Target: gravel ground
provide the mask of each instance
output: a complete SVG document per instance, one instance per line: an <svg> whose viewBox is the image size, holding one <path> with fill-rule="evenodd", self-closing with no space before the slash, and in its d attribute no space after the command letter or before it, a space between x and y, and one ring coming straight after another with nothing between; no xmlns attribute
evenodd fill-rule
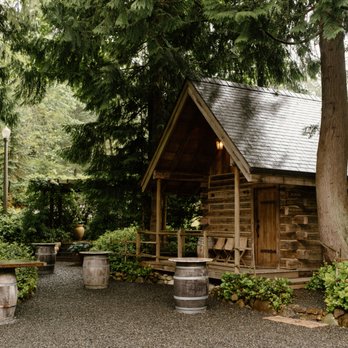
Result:
<svg viewBox="0 0 348 348"><path fill-rule="evenodd" d="M348 329L336 327L324 327L312 329L264 320L265 314L225 303L212 299L208 302L209 308L205 313L194 315L181 314L174 311L173 286L162 285L127 283L112 281L108 289L98 290L84 290L82 279L82 269L65 262L57 262L55 274L42 276L35 297L17 306L16 313L16 321L12 324L0 326L0 346L5 348L82 347L94 347L99 348L110 347L195 347L236 347L241 348L268 347L317 347L348 347ZM297 301L316 303L322 299L309 296L306 291L298 292Z"/></svg>

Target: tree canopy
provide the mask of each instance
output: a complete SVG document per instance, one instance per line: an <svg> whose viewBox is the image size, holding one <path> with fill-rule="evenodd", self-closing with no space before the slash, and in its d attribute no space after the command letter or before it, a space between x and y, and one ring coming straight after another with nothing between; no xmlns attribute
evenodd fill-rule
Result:
<svg viewBox="0 0 348 348"><path fill-rule="evenodd" d="M330 260L344 257L348 257L348 199L347 184L348 134L347 86L344 53L344 39L348 26L348 0L303 0L281 1L277 0L269 1L224 1L204 0L208 16L214 20L225 23L234 27L240 27L241 39L249 41L263 34L276 42L280 42L286 45L295 45L299 58L306 57L310 50L311 41L316 40L320 47L320 60L322 88L322 112L317 160L316 180L317 200L320 233L326 256ZM265 26L265 22L273 24L269 27Z"/></svg>
<svg viewBox="0 0 348 348"><path fill-rule="evenodd" d="M231 79L235 81L262 85L277 84L298 87L296 81L303 79L308 71L314 71L316 66L303 44L302 60L292 60L294 52L285 48L281 43L270 40L266 32L262 32L252 40L244 40L241 25L228 26L222 22L209 20L200 1L187 0L170 2L157 0L111 1L57 0L43 2L42 16L39 22L39 34L28 34L24 52L31 56L32 64L26 75L28 81L36 81L40 76L40 87L52 80L67 81L81 101L98 114L96 122L67 127L73 139L73 145L66 155L69 160L88 165L88 172L94 179L94 186L105 190L97 190L93 193L112 198L113 204L109 204L108 213L117 218L118 223L128 223L127 215L137 213L140 221L142 199L139 195L138 183L165 125L185 77L210 76ZM265 29L273 28L274 23L264 18Z"/></svg>
<svg viewBox="0 0 348 348"><path fill-rule="evenodd" d="M67 131L72 136L73 144L65 153L66 158L76 163L85 164L91 177L92 195L98 202L105 221L112 221L113 227L127 224L131 221L140 222L142 197L139 192L138 183L155 148L185 78L204 76L216 77L263 86L280 85L300 90L299 82L307 76L315 76L319 68L319 59L314 54L307 42L318 34L321 25L326 38L332 38L342 31L342 24L346 25L346 17L339 21L335 18L345 12L347 0L334 1L322 0L257 1L251 0L240 1L188 0L179 1L141 0L122 1L114 0L89 1L83 0L45 0L39 8L37 1L33 0L17 8L2 6L15 20L10 21L8 16L0 17L3 25L0 29L12 52L26 58L18 60L16 73L23 81L20 96L32 100L40 96L51 81L66 82L73 88L76 96L97 114L97 119L92 122L67 126ZM11 27L12 31L6 31L6 25Z"/></svg>

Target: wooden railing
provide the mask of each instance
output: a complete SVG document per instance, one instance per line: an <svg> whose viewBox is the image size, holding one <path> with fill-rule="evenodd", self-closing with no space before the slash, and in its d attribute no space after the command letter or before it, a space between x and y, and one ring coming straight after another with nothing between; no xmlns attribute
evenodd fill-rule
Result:
<svg viewBox="0 0 348 348"><path fill-rule="evenodd" d="M163 230L159 232L151 231L138 231L136 238L136 256L139 257L155 258L157 262L161 259L166 259L171 256L183 257L185 255L186 245L186 237L203 237L202 231L196 230L188 230L180 229L176 231ZM165 256L160 252L166 249L166 243L168 246L168 240L171 236L177 243L177 250L176 255ZM150 250L152 245L155 249L155 253L149 253L149 248ZM156 243L156 236L159 236L160 243ZM150 248L146 247L150 245Z"/></svg>
<svg viewBox="0 0 348 348"><path fill-rule="evenodd" d="M201 238L200 243L203 253L200 255L205 258L211 257L209 252L213 247L217 238L228 238L235 237L229 233L216 231L212 232L197 230L188 230L180 229L176 231L162 230L157 233L154 231L138 231L136 238L136 257L147 258L151 258L156 260L156 262L167 259L170 257L181 257L185 256L186 244L186 237L194 237ZM176 254L165 255L166 247L170 238L176 240L177 246ZM252 251L251 247L245 248ZM158 243L155 241L157 240L161 241ZM146 247L150 245L150 249ZM252 259L252 265L254 262L252 257Z"/></svg>

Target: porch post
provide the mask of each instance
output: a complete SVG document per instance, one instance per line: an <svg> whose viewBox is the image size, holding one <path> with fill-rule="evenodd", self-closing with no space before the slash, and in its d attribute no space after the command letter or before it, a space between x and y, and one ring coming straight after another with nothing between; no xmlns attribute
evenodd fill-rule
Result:
<svg viewBox="0 0 348 348"><path fill-rule="evenodd" d="M160 258L160 233L159 235L161 228L161 179L157 179L156 186L156 262L159 262Z"/></svg>
<svg viewBox="0 0 348 348"><path fill-rule="evenodd" d="M234 221L235 237L235 273L240 273L240 180L239 171L236 165L233 167L234 173L234 217L235 223Z"/></svg>
<svg viewBox="0 0 348 348"><path fill-rule="evenodd" d="M140 231L137 231L136 236L136 257L138 258L140 257L141 249L141 238Z"/></svg>
<svg viewBox="0 0 348 348"><path fill-rule="evenodd" d="M204 258L208 258L209 257L208 250L208 240L207 231L205 230L203 230L203 256Z"/></svg>
<svg viewBox="0 0 348 348"><path fill-rule="evenodd" d="M178 258L182 258L183 254L183 242L182 229L180 228L177 232L177 248L178 248L177 252L177 256Z"/></svg>

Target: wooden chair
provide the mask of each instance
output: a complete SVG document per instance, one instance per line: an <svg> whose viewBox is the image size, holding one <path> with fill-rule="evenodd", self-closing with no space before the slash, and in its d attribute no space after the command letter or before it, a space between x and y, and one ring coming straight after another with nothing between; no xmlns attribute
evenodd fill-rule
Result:
<svg viewBox="0 0 348 348"><path fill-rule="evenodd" d="M248 238L246 237L240 237L240 261L244 266L245 264L245 263L243 259L243 257L246 251L250 249L248 247L247 249Z"/></svg>
<svg viewBox="0 0 348 348"><path fill-rule="evenodd" d="M233 259L234 253L235 243L235 239L233 238L227 238L224 248L225 260L225 262L234 261Z"/></svg>
<svg viewBox="0 0 348 348"><path fill-rule="evenodd" d="M225 238L217 238L217 240L212 249L214 256L214 260L218 261L223 259L223 253L224 247L226 240Z"/></svg>
<svg viewBox="0 0 348 348"><path fill-rule="evenodd" d="M227 238L227 240L225 244L224 250L226 257L226 262L234 262L235 244L235 239L233 238ZM248 239L247 237L240 237L240 244L239 248L240 252L240 261L244 266L245 264L243 257L246 251L251 249L247 247Z"/></svg>

